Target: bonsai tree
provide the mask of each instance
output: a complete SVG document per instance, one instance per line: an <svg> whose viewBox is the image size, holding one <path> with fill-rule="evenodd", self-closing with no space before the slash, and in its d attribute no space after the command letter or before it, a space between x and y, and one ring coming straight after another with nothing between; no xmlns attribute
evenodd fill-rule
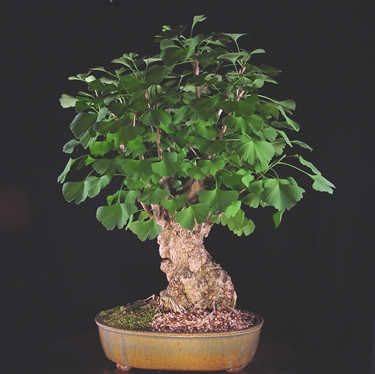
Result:
<svg viewBox="0 0 375 374"><path fill-rule="evenodd" d="M119 68L113 71L100 67L68 79L82 81L87 87L87 91L81 91L74 97L63 93L60 101L63 108L74 107L77 113L70 125L74 138L64 145L64 152L72 155L57 181L63 184L62 192L67 201L79 204L87 199L96 197L106 186L111 185L111 190L97 210L97 219L109 230L116 228L130 230L142 241L157 238L161 259L161 270L166 273L169 286L159 294L162 310L178 312L195 309L235 309L237 295L230 277L211 257L202 243L214 224L224 225L236 235L250 235L256 227L251 219L251 208L272 207L274 224L279 227L284 211L291 209L303 196L304 191L292 176L295 169L311 178L314 190L332 193L334 185L324 178L316 167L296 152L298 147L313 151L308 145L298 140L291 140L287 132L298 132L299 126L291 117L296 105L293 100L276 100L259 93L266 83L276 84L274 77L281 71L266 65L255 66L251 62L252 56L266 52L261 49L250 51L240 48L237 40L245 34L217 33L192 35L196 24L205 20L205 16L194 16L189 36L184 36L185 27L170 28L166 25L155 39L161 52L153 56L138 57L136 53L126 53L113 61ZM65 181L73 168L78 169L79 181ZM286 175L287 166L292 173Z"/></svg>

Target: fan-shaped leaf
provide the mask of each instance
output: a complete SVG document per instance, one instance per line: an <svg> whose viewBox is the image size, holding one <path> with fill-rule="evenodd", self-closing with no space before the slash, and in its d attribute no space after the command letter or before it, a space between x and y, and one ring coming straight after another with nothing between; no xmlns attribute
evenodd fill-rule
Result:
<svg viewBox="0 0 375 374"><path fill-rule="evenodd" d="M246 135L242 135L239 142L234 145L234 148L242 158L249 162L252 165L256 165L259 160L262 164L267 165L272 158L275 152L274 147L270 143L265 141L261 141L253 139Z"/></svg>
<svg viewBox="0 0 375 374"><path fill-rule="evenodd" d="M178 157L177 153L173 152L171 153L164 153L163 156L163 160L162 160L158 162L154 162L151 166L153 172L161 176L168 177L172 176L180 169L182 161L180 157Z"/></svg>
<svg viewBox="0 0 375 374"><path fill-rule="evenodd" d="M66 94L62 94L61 98L60 99L60 103L63 108L65 108L74 107L77 100L76 98Z"/></svg>
<svg viewBox="0 0 375 374"><path fill-rule="evenodd" d="M97 114L95 113L88 113L84 112L76 115L76 116L70 125L70 128L73 133L77 139L81 138L90 127L95 123L97 118Z"/></svg>
<svg viewBox="0 0 375 374"><path fill-rule="evenodd" d="M203 202L208 201L213 211L217 209L221 212L224 212L238 197L238 193L235 191L223 191L218 189L212 190L201 190L199 193L199 200Z"/></svg>
<svg viewBox="0 0 375 374"><path fill-rule="evenodd" d="M144 240L149 239L151 240L157 237L157 235L161 232L162 228L162 227L155 222L153 216L152 218L142 221L139 220L131 223L130 228L131 231L138 236L138 238L142 241L146 241Z"/></svg>
<svg viewBox="0 0 375 374"><path fill-rule="evenodd" d="M182 59L186 51L176 46L175 47L171 47L169 48L163 49L160 56L165 65L169 67L175 65L178 61Z"/></svg>
<svg viewBox="0 0 375 374"><path fill-rule="evenodd" d="M237 213L241 207L241 201L235 201L229 206L228 206L224 213L226 217L234 217Z"/></svg>
<svg viewBox="0 0 375 374"><path fill-rule="evenodd" d="M202 170L205 175L215 175L218 171L223 169L226 163L226 158L223 156L217 156L210 160L199 160L198 165Z"/></svg>
<svg viewBox="0 0 375 374"><path fill-rule="evenodd" d="M146 125L155 127L159 127L162 124L166 126L170 124L172 117L167 111L159 109L151 109L150 111L143 116L142 116L140 120Z"/></svg>
<svg viewBox="0 0 375 374"><path fill-rule="evenodd" d="M146 187L142 193L139 200L147 204L157 204L162 201L165 197L169 195L169 190L164 189L160 188L150 187Z"/></svg>
<svg viewBox="0 0 375 374"><path fill-rule="evenodd" d="M152 163L159 159L156 158L146 158L148 159L140 160L126 159L122 161L122 169L128 178L130 178L136 181L140 181L147 182L151 177L153 173L152 167Z"/></svg>
<svg viewBox="0 0 375 374"><path fill-rule="evenodd" d="M117 203L110 206L102 206L97 209L97 213L96 215L98 220L105 226L107 230L112 230L116 225L120 229L124 227L128 220L131 215L135 213L138 209L134 204L126 203Z"/></svg>
<svg viewBox="0 0 375 374"><path fill-rule="evenodd" d="M303 148L307 149L311 151L313 151L313 148L311 147L307 144L301 141L297 140L292 140L290 143L299 145L300 146Z"/></svg>
<svg viewBox="0 0 375 374"><path fill-rule="evenodd" d="M333 184L321 175L310 175L310 176L314 181L313 185L311 186L316 190L322 192L327 192L331 194L333 193L333 188L336 188L334 184Z"/></svg>
<svg viewBox="0 0 375 374"><path fill-rule="evenodd" d="M279 226L281 222L284 211L279 211L274 214L273 215L273 219L275 226L275 228L279 227Z"/></svg>
<svg viewBox="0 0 375 374"><path fill-rule="evenodd" d="M205 178L207 176L199 166L193 166L189 168L186 171L190 178L197 180L201 180Z"/></svg>
<svg viewBox="0 0 375 374"><path fill-rule="evenodd" d="M201 15L196 15L198 16L194 16L191 28L191 32L192 32L195 26L198 22L201 22L205 20L206 18L205 16Z"/></svg>
<svg viewBox="0 0 375 374"><path fill-rule="evenodd" d="M60 183L64 183L66 176L71 169L72 166L76 160L69 158L69 159L63 171L58 177L57 182Z"/></svg>
<svg viewBox="0 0 375 374"><path fill-rule="evenodd" d="M187 194L185 193L173 199L163 200L161 203L163 207L173 214L174 212L183 208L187 200Z"/></svg>
<svg viewBox="0 0 375 374"><path fill-rule="evenodd" d="M298 155L297 156L297 157L302 165L306 166L314 173L318 175L321 175L321 172L310 162L304 159L302 156Z"/></svg>
<svg viewBox="0 0 375 374"><path fill-rule="evenodd" d="M85 181L82 181L78 182L67 182L63 185L62 192L64 197L66 201L70 202L74 200L76 204L80 204L82 202L86 199L88 195L89 187L88 183Z"/></svg>
<svg viewBox="0 0 375 374"><path fill-rule="evenodd" d="M196 223L200 224L205 221L210 212L210 204L207 202L202 202L197 204L191 205L186 209L182 210L179 212L175 213L174 217L179 224L184 228L190 230L194 228Z"/></svg>
<svg viewBox="0 0 375 374"><path fill-rule="evenodd" d="M305 191L297 185L293 178L283 179L266 179L263 184L264 190L260 195L260 198L268 204L268 205L273 206L280 211L288 210L294 206L302 197Z"/></svg>
<svg viewBox="0 0 375 374"><path fill-rule="evenodd" d="M98 195L101 190L102 189L108 185L111 179L112 178L106 175L105 175L101 177L99 177L91 176L87 178L88 188L88 197L92 198Z"/></svg>
<svg viewBox="0 0 375 374"><path fill-rule="evenodd" d="M128 75L120 77L121 84L124 89L130 92L135 92L145 84L145 82L131 75Z"/></svg>
<svg viewBox="0 0 375 374"><path fill-rule="evenodd" d="M225 214L221 216L220 220L219 221L222 225L226 226L237 235L240 236L244 235L247 236L251 234L254 230L255 229L255 225L252 220L249 219L244 216L244 211L240 209L239 209L235 215L230 217L226 216Z"/></svg>

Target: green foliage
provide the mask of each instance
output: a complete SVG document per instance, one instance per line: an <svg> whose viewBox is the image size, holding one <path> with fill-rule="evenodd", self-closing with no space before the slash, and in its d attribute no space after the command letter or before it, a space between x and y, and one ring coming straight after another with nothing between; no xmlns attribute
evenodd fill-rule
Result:
<svg viewBox="0 0 375 374"><path fill-rule="evenodd" d="M261 48L251 51L240 48L238 40L246 34L216 33L193 35L193 30L207 18L199 15L194 17L189 36L184 36L185 27L170 28L166 25L155 39L161 51L153 57L139 57L134 53L126 53L112 61L118 68L112 71L102 67L92 68L89 72L68 78L84 83L87 89L74 96L63 94L60 101L63 108L75 108L76 114L70 125L74 138L64 145L63 151L71 156L58 180L63 186L63 194L66 200L78 204L97 195L110 184L115 188L106 198L107 205L97 208L97 218L109 231L115 227L129 229L142 240L153 239L160 233L161 227L158 222L168 215L189 230L208 220L226 226L237 235L250 235L256 226L246 215L248 208L273 207L276 211L273 215L275 226L279 226L284 211L290 209L302 198L304 191L292 176L296 170L312 179L312 188L318 191L332 193L334 185L322 176L315 166L298 154L289 153L295 146L312 151L311 147L299 140L290 140L286 132L299 132L299 126L291 117L295 108L295 102L289 99L279 101L259 93L266 83L274 84L278 69L265 65L256 66L251 62L255 55L265 53ZM73 173L74 167L79 170L80 181L65 181ZM293 173L285 176L286 165ZM86 177L82 179L82 175L86 170Z"/></svg>
<svg viewBox="0 0 375 374"><path fill-rule="evenodd" d="M157 236L161 231L161 226L159 225L155 222L153 217L148 219L142 219L142 218L141 214L137 221L133 222L130 226L130 230L135 234L136 234L141 241L145 241L147 239L153 239L157 237Z"/></svg>

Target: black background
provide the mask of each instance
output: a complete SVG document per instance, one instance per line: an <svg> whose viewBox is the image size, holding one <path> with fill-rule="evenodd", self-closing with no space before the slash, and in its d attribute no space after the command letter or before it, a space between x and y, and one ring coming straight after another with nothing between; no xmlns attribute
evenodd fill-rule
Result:
<svg viewBox="0 0 375 374"><path fill-rule="evenodd" d="M251 237L238 238L223 227L215 227L206 242L206 247L214 257L232 276L238 295L238 307L260 313L265 319L264 334L287 343L298 355L314 362L327 358L343 363L348 373L369 372L375 306L374 191L374 59L375 31L371 1L141 1L120 0L121 7L106 7L101 0L21 1L1 1L1 85L0 234L1 256L1 339L4 343L1 353L8 363L6 373L18 373L25 364L32 373L32 361L47 347L66 336L95 328L93 318L98 311L157 293L166 286L166 281L159 269L157 241L140 242L131 232L115 231L107 232L95 218L96 207L104 203L105 195L79 205L65 203L56 179L65 166L68 156L62 153L62 147L71 137L69 125L75 115L74 110L61 109L58 100L62 93L74 94L85 86L67 80L68 76L86 72L90 67L111 66L110 61L126 52L154 55L159 51L152 38L160 32L162 25L190 25L193 15L204 14L208 19L196 26L196 32L220 31L251 34L242 38L241 47L249 49L264 48L268 53L254 57L254 63L264 63L282 69L277 86L267 85L262 92L281 100L292 98L298 103L294 118L302 127L297 137L313 147L314 153L304 153L337 188L333 196L312 191L309 180L302 178L301 183L306 190L303 200L285 216L279 229L274 230L270 211L253 212L257 229Z"/></svg>

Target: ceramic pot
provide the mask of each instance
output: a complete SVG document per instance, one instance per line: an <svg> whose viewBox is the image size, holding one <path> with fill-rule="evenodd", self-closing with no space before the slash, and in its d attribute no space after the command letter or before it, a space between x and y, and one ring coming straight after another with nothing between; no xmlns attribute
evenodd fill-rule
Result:
<svg viewBox="0 0 375 374"><path fill-rule="evenodd" d="M126 371L135 368L157 370L192 371L213 371L226 370L230 372L239 372L253 359L258 346L263 319L254 313L255 325L250 328L237 331L202 333L185 333L140 331L115 328L108 325L97 315L94 320L98 326L101 343L106 357L117 364L117 368Z"/></svg>

